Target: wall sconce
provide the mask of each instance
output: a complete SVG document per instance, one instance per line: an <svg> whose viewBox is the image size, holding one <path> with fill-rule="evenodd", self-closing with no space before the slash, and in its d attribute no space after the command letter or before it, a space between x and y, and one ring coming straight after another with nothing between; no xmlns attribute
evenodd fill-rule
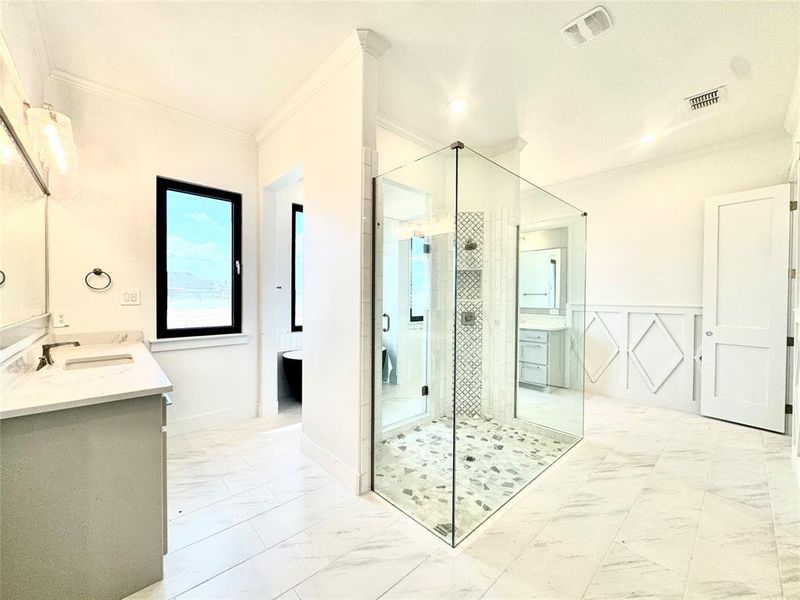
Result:
<svg viewBox="0 0 800 600"><path fill-rule="evenodd" d="M42 108L28 108L27 113L29 129L35 150L38 154L40 159L47 169L56 168L62 175L74 170L77 164L77 154L74 142L71 121L68 117L61 113L55 112L51 104L45 103Z"/></svg>

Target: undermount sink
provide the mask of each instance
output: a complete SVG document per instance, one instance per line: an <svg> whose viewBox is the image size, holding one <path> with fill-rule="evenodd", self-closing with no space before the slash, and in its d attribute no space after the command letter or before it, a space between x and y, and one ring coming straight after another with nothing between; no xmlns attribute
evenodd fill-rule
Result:
<svg viewBox="0 0 800 600"><path fill-rule="evenodd" d="M86 357L79 357L67 359L64 364L64 368L68 370L100 367L120 365L133 363L134 360L131 354L117 354L115 355L110 355Z"/></svg>

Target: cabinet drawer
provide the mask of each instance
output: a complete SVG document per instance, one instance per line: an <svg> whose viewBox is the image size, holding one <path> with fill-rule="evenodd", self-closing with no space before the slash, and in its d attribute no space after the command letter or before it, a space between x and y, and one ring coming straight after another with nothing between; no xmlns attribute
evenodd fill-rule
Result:
<svg viewBox="0 0 800 600"><path fill-rule="evenodd" d="M520 373L519 378L521 383L527 383L539 385L547 385L547 367L540 365L520 363Z"/></svg>
<svg viewBox="0 0 800 600"><path fill-rule="evenodd" d="M535 363L546 366L548 357L548 347L547 343L534 342L530 341L521 341L519 349L520 350L519 359L522 362L531 363Z"/></svg>
<svg viewBox="0 0 800 600"><path fill-rule="evenodd" d="M548 342L548 332L544 331L528 329L519 329L519 337L520 341Z"/></svg>

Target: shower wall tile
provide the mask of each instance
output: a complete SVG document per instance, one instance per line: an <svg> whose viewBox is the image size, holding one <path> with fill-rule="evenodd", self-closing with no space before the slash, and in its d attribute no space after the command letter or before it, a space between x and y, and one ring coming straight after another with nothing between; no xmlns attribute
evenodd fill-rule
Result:
<svg viewBox="0 0 800 600"><path fill-rule="evenodd" d="M360 493L367 493L370 488L372 466L371 461L371 439L365 432L371 430L373 377L372 367L373 337L372 316L373 300L372 287L374 262L373 249L373 236L374 216L382 213L382 206L374 207L373 178L377 174L378 164L377 150L364 146L362 150L362 187L361 220L362 224L361 239L361 264L362 268L360 285L361 291L360 347L359 362L360 367L359 388L359 399L361 409L359 413L359 429L361 436L359 447L359 474L358 488Z"/></svg>
<svg viewBox="0 0 800 600"><path fill-rule="evenodd" d="M484 317L485 324L484 349L483 412L498 421L508 423L514 418L516 387L516 305L517 219L515 210L506 207L486 213L486 238L492 241L487 244L484 255L483 289Z"/></svg>
<svg viewBox="0 0 800 600"><path fill-rule="evenodd" d="M455 311L453 286L454 252L454 237L452 232L435 236L431 240L431 280L436 283L431 288L430 337L430 370L429 383L430 389L429 400L432 416L452 416L453 400L454 329L453 320Z"/></svg>

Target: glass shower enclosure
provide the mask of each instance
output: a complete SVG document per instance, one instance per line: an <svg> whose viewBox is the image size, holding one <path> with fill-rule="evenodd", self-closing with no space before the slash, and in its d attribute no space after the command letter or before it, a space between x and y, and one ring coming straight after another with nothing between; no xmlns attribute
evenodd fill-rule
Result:
<svg viewBox="0 0 800 600"><path fill-rule="evenodd" d="M578 442L583 435L584 311L586 214L459 142L374 179L373 374L373 490L454 547Z"/></svg>

